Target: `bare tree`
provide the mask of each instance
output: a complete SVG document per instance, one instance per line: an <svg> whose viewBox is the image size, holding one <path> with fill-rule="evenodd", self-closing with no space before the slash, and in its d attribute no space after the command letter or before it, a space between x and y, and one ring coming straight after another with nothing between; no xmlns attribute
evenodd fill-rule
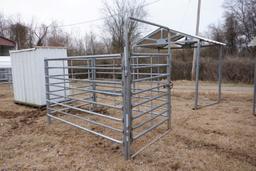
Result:
<svg viewBox="0 0 256 171"><path fill-rule="evenodd" d="M208 28L209 30L209 35L211 39L221 42L224 42L225 41L224 34L222 27L222 25L218 25L212 24L211 25L210 24Z"/></svg>
<svg viewBox="0 0 256 171"><path fill-rule="evenodd" d="M6 32L8 28L7 20L6 19L4 15L0 13L0 36L6 36Z"/></svg>
<svg viewBox="0 0 256 171"><path fill-rule="evenodd" d="M57 22L51 22L53 23L49 26L48 30L47 39L47 45L52 46L64 46L68 47L69 42L70 44L70 39L69 35L62 30L59 26Z"/></svg>
<svg viewBox="0 0 256 171"><path fill-rule="evenodd" d="M92 55L96 53L96 37L95 35L91 30L88 35L88 32L85 36L85 46L86 54L88 54Z"/></svg>
<svg viewBox="0 0 256 171"><path fill-rule="evenodd" d="M48 26L47 26L43 24L39 27L39 28L38 32L35 31L34 33L38 39L36 45L37 46L41 46L45 45L45 42L44 44L48 30Z"/></svg>
<svg viewBox="0 0 256 171"><path fill-rule="evenodd" d="M102 39L106 52L107 53L111 53L112 51L112 45L111 38L105 37L103 35Z"/></svg>
<svg viewBox="0 0 256 171"><path fill-rule="evenodd" d="M234 14L232 13L226 13L225 16L224 31L224 35L227 45L227 52L232 55L236 53L237 51L237 47L238 31L238 24Z"/></svg>
<svg viewBox="0 0 256 171"><path fill-rule="evenodd" d="M23 24L19 22L16 23L11 25L10 28L10 37L11 39L16 41L17 45L17 48L20 49L28 48L28 42L27 44L28 36L27 38L28 32L28 27Z"/></svg>
<svg viewBox="0 0 256 171"><path fill-rule="evenodd" d="M226 0L224 4L225 9L231 14L235 16L233 17L237 20L239 28L239 32L240 36L243 36L245 40L244 39L246 47L251 40L252 40L253 36L256 36L256 0Z"/></svg>
<svg viewBox="0 0 256 171"><path fill-rule="evenodd" d="M106 16L104 24L106 30L109 34L111 38L112 44L112 48L113 52L117 52L118 53L123 51L124 43L123 39L124 29L124 24L128 17L133 17L141 19L145 18L147 13L144 9L145 1L143 0L136 0L138 1L130 0L113 0L109 1L105 1L104 4L103 14ZM139 24L136 22L130 22L128 28L128 34L129 42L133 42L139 37L140 33L139 28Z"/></svg>

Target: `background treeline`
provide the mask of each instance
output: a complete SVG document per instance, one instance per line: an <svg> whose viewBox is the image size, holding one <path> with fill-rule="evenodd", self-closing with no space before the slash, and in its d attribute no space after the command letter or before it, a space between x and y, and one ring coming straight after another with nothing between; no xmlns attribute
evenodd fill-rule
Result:
<svg viewBox="0 0 256 171"><path fill-rule="evenodd" d="M129 16L133 16L142 19L146 18L147 13L143 7L147 5L144 0L139 1L127 0L113 0L111 1L104 1L102 13L105 17L101 28L102 35L96 34L96 32L90 31L82 36L78 36L65 31L64 27L57 22L53 22L49 25L38 23L34 21L26 22L20 17L10 17L0 13L0 35L16 41L18 49L30 48L36 46L65 46L68 50L68 55L84 55L122 52L123 46L123 27L125 19ZM223 77L224 81L242 82L249 83L253 82L253 66L256 54L254 49L248 47L249 42L256 36L256 0L225 0L223 5L224 11L222 23L210 25L208 31L201 35L209 38L226 43L227 45L224 49ZM172 75L174 80L181 79L191 79L191 74L193 51L192 49L174 50L173 71ZM201 55L201 72L200 79L213 81L217 79L218 50L213 47L203 49ZM133 42L141 37L141 32L146 29L135 23L129 24L129 39Z"/></svg>
<svg viewBox="0 0 256 171"><path fill-rule="evenodd" d="M224 81L251 83L253 82L253 78L254 66L256 59L256 50L252 48L248 47L248 45L252 39L256 36L256 0L225 0L223 6L225 10L223 17L223 23L215 24L210 25L208 31L203 35L215 40L226 43L227 45L224 49L223 76ZM203 48L201 55L201 64L200 68L201 72L200 79L203 80L208 80L212 81L217 80L218 49L213 47L211 48ZM173 79L191 79L191 71L192 65L191 63L193 54L193 50L181 50L175 53L174 57L173 72Z"/></svg>

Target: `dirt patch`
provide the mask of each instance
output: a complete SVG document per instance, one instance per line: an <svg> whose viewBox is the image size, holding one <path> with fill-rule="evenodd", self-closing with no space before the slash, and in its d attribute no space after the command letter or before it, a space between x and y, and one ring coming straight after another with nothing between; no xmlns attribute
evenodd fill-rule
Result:
<svg viewBox="0 0 256 171"><path fill-rule="evenodd" d="M233 170L256 170L256 118L251 113L251 95L249 88L236 86L233 91L233 88L224 90L222 103L204 108L196 111L192 110L193 104L193 91L191 91L194 83L188 82L178 82L174 84L176 88L172 100L172 131L160 140L148 148L133 160L125 161L122 155L122 146L114 144L106 140L87 133L80 130L54 120L50 126L47 122L46 111L22 106L14 103L8 87L0 87L1 92L0 103L0 170ZM203 89L200 97L201 103L208 103L216 99L211 96L216 96L216 94ZM107 109L101 108L95 109L101 112L108 113ZM101 132L101 127L95 126L91 128ZM190 86L190 90L184 91L182 86ZM152 134L147 134L146 139L152 138ZM248 93L243 93L244 89L248 89ZM204 83L202 85L207 86L208 84ZM155 136L158 132L153 133ZM214 85L210 84L210 88Z"/></svg>
<svg viewBox="0 0 256 171"><path fill-rule="evenodd" d="M219 146L219 145L212 143L206 143L202 141L200 141L192 140L184 136L179 135L175 135L176 138L180 141L181 141L187 145L187 148L192 149L203 149L215 151L215 152L220 153L225 155L229 158L234 158L239 160L243 162L247 162L252 165L256 167L256 156L253 156L253 157L242 151L235 151L231 148L224 148Z"/></svg>

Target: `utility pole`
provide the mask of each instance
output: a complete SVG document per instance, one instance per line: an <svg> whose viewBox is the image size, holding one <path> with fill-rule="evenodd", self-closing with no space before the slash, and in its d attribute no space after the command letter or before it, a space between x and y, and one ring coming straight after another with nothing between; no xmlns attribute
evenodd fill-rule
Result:
<svg viewBox="0 0 256 171"><path fill-rule="evenodd" d="M198 0L197 15L196 29L196 33L194 34L198 35L199 31L200 16L201 1L202 0ZM195 80L195 72L196 58L196 48L194 48L193 59L192 63L191 78L193 80Z"/></svg>

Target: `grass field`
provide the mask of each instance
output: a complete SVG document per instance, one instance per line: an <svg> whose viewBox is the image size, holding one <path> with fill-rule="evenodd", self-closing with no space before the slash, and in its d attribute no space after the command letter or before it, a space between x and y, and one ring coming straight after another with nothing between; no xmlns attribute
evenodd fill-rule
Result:
<svg viewBox="0 0 256 171"><path fill-rule="evenodd" d="M8 85L0 85L0 170L233 170L256 170L256 117L252 115L252 86L240 84L223 84L223 98L222 103L197 110L192 110L193 104L193 83L189 81L176 81L174 85L172 100L172 129L170 133L138 155L134 160L126 161L123 159L121 147L108 141L59 122L55 121L50 125L47 124L46 111L14 104L11 92ZM216 86L212 83L202 82L201 87L200 102L203 106L209 104L216 100Z"/></svg>

